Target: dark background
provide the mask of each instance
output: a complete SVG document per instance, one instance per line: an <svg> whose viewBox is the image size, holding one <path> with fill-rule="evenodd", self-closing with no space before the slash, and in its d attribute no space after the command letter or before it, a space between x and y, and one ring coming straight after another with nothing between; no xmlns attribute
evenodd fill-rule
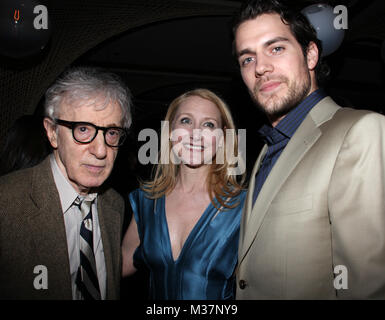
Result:
<svg viewBox="0 0 385 320"><path fill-rule="evenodd" d="M71 65L83 65L103 67L121 76L131 90L134 98L133 121L130 138L120 152L110 181L123 196L138 185L137 178L148 178L151 167L140 165L137 161L137 151L141 144L137 140L137 133L144 128L152 128L158 131L169 102L182 93L192 88L201 87L209 88L219 94L230 105L237 127L247 129L247 169L249 173L261 146L256 134L257 129L265 120L252 104L231 54L230 20L242 1L210 0L66 0L58 1L37 1L47 6L49 13L49 27L51 35L48 45L36 55L21 59L14 59L0 55L0 148L10 127L16 119L25 114L41 114L44 92L63 70ZM331 77L325 86L326 91L342 106L385 112L385 57L380 54L385 38L385 2L381 0L370 1L360 0L341 0L337 1L322 1L333 6L341 4L348 8L348 27L342 46L326 59L332 70ZM139 299L147 297L146 273L123 280L122 299ZM293 1L289 3L299 9L321 1L306 0ZM131 216L128 212L125 227Z"/></svg>

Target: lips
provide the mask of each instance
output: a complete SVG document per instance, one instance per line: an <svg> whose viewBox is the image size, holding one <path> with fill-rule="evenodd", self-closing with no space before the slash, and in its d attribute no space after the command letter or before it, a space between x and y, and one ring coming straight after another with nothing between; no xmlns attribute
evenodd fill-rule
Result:
<svg viewBox="0 0 385 320"><path fill-rule="evenodd" d="M101 171L106 167L104 166L88 165L86 165L84 166L91 172L96 173L102 172Z"/></svg>
<svg viewBox="0 0 385 320"><path fill-rule="evenodd" d="M184 144L184 148L185 147L190 150L199 151L203 151L204 149L204 147L200 145L194 145L188 144Z"/></svg>
<svg viewBox="0 0 385 320"><path fill-rule="evenodd" d="M259 91L262 92L267 92L271 91L275 89L279 86L280 86L281 82L277 81L268 81L261 85Z"/></svg>

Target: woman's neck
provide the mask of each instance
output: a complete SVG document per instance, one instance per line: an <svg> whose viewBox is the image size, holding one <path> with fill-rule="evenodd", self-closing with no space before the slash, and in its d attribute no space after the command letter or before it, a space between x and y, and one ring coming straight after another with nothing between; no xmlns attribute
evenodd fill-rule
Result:
<svg viewBox="0 0 385 320"><path fill-rule="evenodd" d="M194 168L183 165L182 164L179 174L176 186L176 189L184 193L198 193L207 191L207 178L209 171L209 166L205 165L198 168Z"/></svg>

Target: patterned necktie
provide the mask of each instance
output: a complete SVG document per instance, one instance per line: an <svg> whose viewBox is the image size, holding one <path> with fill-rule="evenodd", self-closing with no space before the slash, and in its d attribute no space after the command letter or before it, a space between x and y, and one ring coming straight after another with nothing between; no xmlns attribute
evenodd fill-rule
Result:
<svg viewBox="0 0 385 320"><path fill-rule="evenodd" d="M82 215L82 222L80 228L80 266L79 266L76 278L76 285L84 300L100 300L101 298L96 266L93 244L93 235L92 212L92 204L97 194L87 195L87 197L82 201L78 196L74 203L74 204L78 206Z"/></svg>

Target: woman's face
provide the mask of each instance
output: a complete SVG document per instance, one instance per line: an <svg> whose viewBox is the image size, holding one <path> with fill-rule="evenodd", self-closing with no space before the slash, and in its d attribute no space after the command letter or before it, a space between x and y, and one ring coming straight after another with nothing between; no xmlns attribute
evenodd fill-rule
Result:
<svg viewBox="0 0 385 320"><path fill-rule="evenodd" d="M206 164L210 164L215 156L219 145L223 143L223 135L221 115L217 106L212 102L197 96L191 96L180 104L176 112L175 117L171 125L171 132L172 150L178 161L192 167L197 167Z"/></svg>

